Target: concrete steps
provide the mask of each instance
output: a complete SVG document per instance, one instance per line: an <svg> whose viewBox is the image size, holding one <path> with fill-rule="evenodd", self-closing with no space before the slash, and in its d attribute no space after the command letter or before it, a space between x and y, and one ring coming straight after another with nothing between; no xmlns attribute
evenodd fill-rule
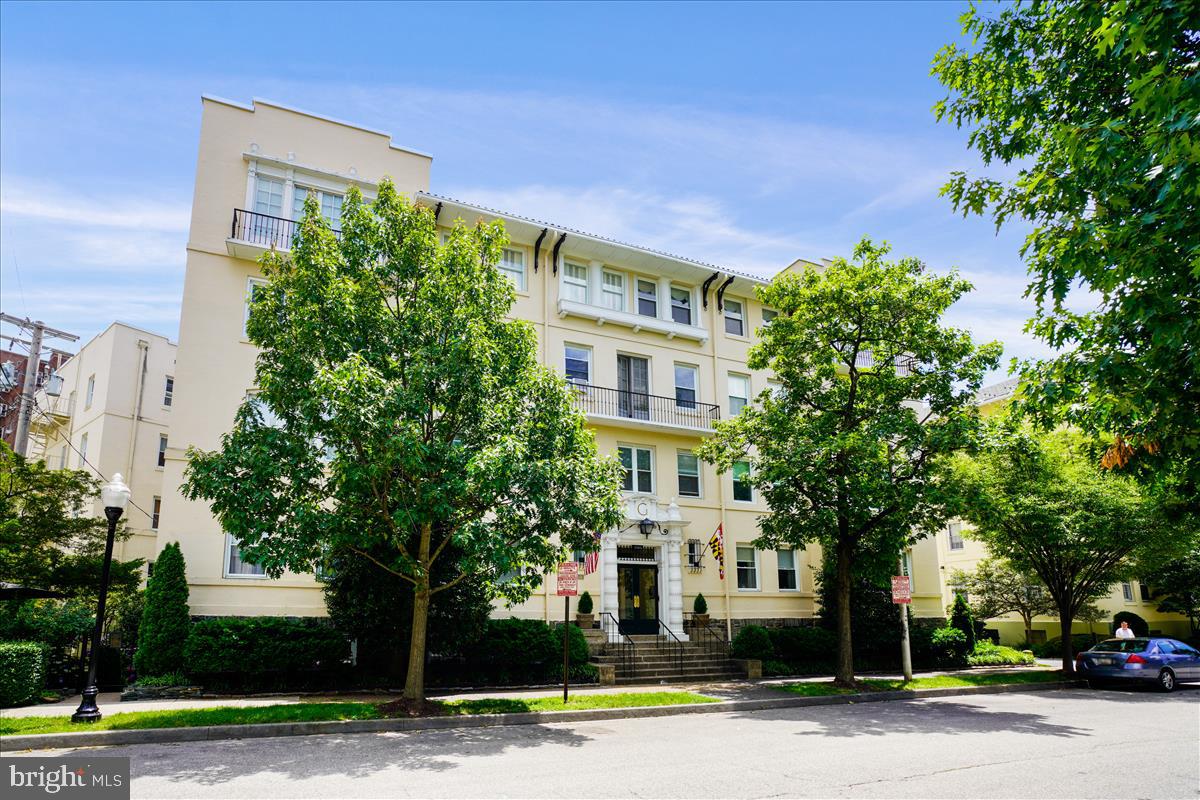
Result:
<svg viewBox="0 0 1200 800"><path fill-rule="evenodd" d="M707 648L690 641L665 646L656 635L637 635L628 637L632 641L625 659L621 658L620 647L602 640L595 643L592 661L597 664L613 666L616 684L726 681L744 678L746 673L737 662L723 654L710 652Z"/></svg>

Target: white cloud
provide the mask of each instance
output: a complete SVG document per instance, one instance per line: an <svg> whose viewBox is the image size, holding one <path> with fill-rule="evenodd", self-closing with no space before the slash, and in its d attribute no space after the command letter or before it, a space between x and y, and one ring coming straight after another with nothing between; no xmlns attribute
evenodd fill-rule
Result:
<svg viewBox="0 0 1200 800"><path fill-rule="evenodd" d="M51 184L39 184L6 177L0 195L0 213L43 221L68 224L83 227L115 228L147 231L187 231L190 215L190 206L176 203L151 201L144 197L112 196L76 193Z"/></svg>

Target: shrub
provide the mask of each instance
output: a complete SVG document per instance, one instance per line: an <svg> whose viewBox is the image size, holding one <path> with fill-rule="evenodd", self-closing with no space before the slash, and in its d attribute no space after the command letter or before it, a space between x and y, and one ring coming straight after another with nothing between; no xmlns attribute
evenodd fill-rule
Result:
<svg viewBox="0 0 1200 800"><path fill-rule="evenodd" d="M577 610L578 614L591 614L593 610L593 600L589 593L586 589L580 596L578 601Z"/></svg>
<svg viewBox="0 0 1200 800"><path fill-rule="evenodd" d="M734 658L743 659L771 660L774 656L774 651L771 638L766 628L755 625L750 625L742 628L734 638L732 644L732 654Z"/></svg>
<svg viewBox="0 0 1200 800"><path fill-rule="evenodd" d="M782 661L772 659L762 662L762 674L765 676L785 676L797 673L789 664Z"/></svg>
<svg viewBox="0 0 1200 800"><path fill-rule="evenodd" d="M934 630L931 639L931 646L936 662L945 666L960 666L966 663L967 656L970 651L965 633L961 629L951 626Z"/></svg>
<svg viewBox="0 0 1200 800"><path fill-rule="evenodd" d="M961 593L956 593L948 625L963 632L967 646L966 653L972 652L977 641L975 620L972 610Z"/></svg>
<svg viewBox="0 0 1200 800"><path fill-rule="evenodd" d="M135 667L139 675L153 676L182 671L184 667L184 649L187 643L190 625L185 561L178 543L170 543L164 547L155 563L155 568L145 591L144 608L139 631L138 647L134 659Z"/></svg>
<svg viewBox="0 0 1200 800"><path fill-rule="evenodd" d="M1034 664L1035 660L1033 656L1010 647L998 645L991 642L981 642L977 643L973 652L966 658L969 666L990 666Z"/></svg>
<svg viewBox="0 0 1200 800"><path fill-rule="evenodd" d="M43 645L37 642L0 642L0 707L10 707L26 703L37 697L43 686L45 657Z"/></svg>
<svg viewBox="0 0 1200 800"><path fill-rule="evenodd" d="M577 666L588 663L590 656L586 638L581 629L573 625L564 626L569 634L568 643L570 662L572 670ZM555 646L557 674L561 677L561 667L563 643L562 636L563 626L556 626L553 630L553 638Z"/></svg>
<svg viewBox="0 0 1200 800"><path fill-rule="evenodd" d="M323 620L274 617L223 617L200 620L192 625L185 648L186 673L193 676L215 675L235 673L251 677L271 673L297 673L336 668L349 656L349 644L341 633Z"/></svg>
<svg viewBox="0 0 1200 800"><path fill-rule="evenodd" d="M549 626L541 620L510 619L488 620L483 638L473 645L466 659L477 671L470 678L503 683L538 683L561 670L561 640L554 637Z"/></svg>
<svg viewBox="0 0 1200 800"><path fill-rule="evenodd" d="M708 604L702 593L698 593L694 600L693 607L694 614L708 614Z"/></svg>
<svg viewBox="0 0 1200 800"><path fill-rule="evenodd" d="M1141 637L1149 636L1149 625L1144 619L1135 613L1124 611L1120 611L1115 614L1113 618L1112 629L1113 634L1117 628L1119 628L1122 622L1128 622L1129 626L1133 631L1136 636Z"/></svg>
<svg viewBox="0 0 1200 800"><path fill-rule="evenodd" d="M789 673L813 673L831 670L836 660L837 646L837 635L823 628L811 627L787 627L768 630L773 649L773 659L786 664Z"/></svg>
<svg viewBox="0 0 1200 800"><path fill-rule="evenodd" d="M136 685L156 687L164 686L168 687L183 686L187 686L190 682L185 674L179 673L171 673L163 675L140 678L136 681Z"/></svg>

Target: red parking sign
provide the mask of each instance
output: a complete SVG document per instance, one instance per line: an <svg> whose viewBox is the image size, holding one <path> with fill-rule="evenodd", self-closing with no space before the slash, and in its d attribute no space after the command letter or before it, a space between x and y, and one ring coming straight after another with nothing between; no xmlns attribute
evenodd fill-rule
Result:
<svg viewBox="0 0 1200 800"><path fill-rule="evenodd" d="M579 565L576 561L560 562L557 575L557 596L576 596L578 593L578 577Z"/></svg>
<svg viewBox="0 0 1200 800"><path fill-rule="evenodd" d="M893 603L902 604L911 604L911 589L910 578L907 576L892 576L892 599Z"/></svg>

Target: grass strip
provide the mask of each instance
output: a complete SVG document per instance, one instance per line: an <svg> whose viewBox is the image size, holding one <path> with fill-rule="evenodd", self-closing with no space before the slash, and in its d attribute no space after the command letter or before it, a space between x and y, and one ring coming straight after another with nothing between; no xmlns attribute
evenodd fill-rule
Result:
<svg viewBox="0 0 1200 800"><path fill-rule="evenodd" d="M853 689L837 686L830 682L810 682L787 684L776 687L783 691L804 696L824 696L849 694L866 691L912 690L1043 683L1063 680L1062 674L1056 669L1036 672L1002 673L991 672L975 674L918 677L908 683L902 679L863 679L859 681L861 689Z"/></svg>
<svg viewBox="0 0 1200 800"><path fill-rule="evenodd" d="M104 730L122 730L343 720L379 719L384 716L378 704L358 702L315 702L246 707L223 707L115 713L107 714L98 722L90 724L72 723L67 716L0 717L0 736ZM692 704L718 702L715 698L689 692L631 692L604 694L577 694L565 706L559 696L530 698L483 698L452 701L429 701L429 715L477 715L537 711L553 711Z"/></svg>

